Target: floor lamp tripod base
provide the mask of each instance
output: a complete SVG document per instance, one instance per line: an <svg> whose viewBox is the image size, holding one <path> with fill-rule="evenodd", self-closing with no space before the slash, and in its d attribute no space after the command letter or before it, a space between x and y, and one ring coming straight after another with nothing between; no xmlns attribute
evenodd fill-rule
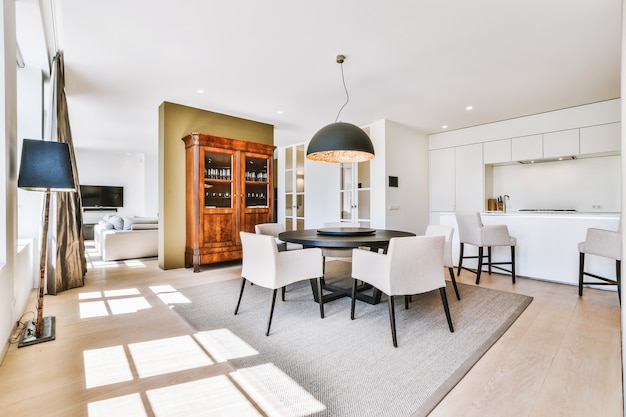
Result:
<svg viewBox="0 0 626 417"><path fill-rule="evenodd" d="M20 340L18 344L18 348L31 345L50 341L55 339L55 316L43 317L43 324L41 334L37 337L35 330L35 325L34 321L26 322L21 334Z"/></svg>

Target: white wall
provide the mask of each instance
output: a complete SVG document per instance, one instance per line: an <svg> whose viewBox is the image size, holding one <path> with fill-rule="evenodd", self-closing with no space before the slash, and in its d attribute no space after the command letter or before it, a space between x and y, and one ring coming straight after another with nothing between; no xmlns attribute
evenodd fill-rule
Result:
<svg viewBox="0 0 626 417"><path fill-rule="evenodd" d="M124 186L124 206L118 209L119 214L125 216L156 216L158 212L156 166L155 157L150 159L145 156L148 154L88 150L75 148L80 185L89 185Z"/></svg>
<svg viewBox="0 0 626 417"><path fill-rule="evenodd" d="M1 351L0 358L3 358L8 346L7 342L11 333L15 326L16 319L21 313L15 305L14 290L14 283L15 267L17 260L17 201L16 184L17 150L17 109L16 86L17 82L16 69L15 1L4 1L0 7L0 27L4 34L3 40L0 44L0 90L0 120L0 155L2 170L0 174L0 213L2 217L0 221L0 338L3 342L0 346Z"/></svg>
<svg viewBox="0 0 626 417"><path fill-rule="evenodd" d="M18 239L32 240L31 247L33 255L30 277L20 273L15 275L15 295L17 311L24 311L32 289L39 286L39 253L41 245L40 239L42 224L42 209L43 193L17 189L18 207ZM42 69L27 66L17 70L18 112L18 161L21 154L22 139L43 139L43 117L44 83Z"/></svg>
<svg viewBox="0 0 626 417"><path fill-rule="evenodd" d="M429 209L428 152L428 136L415 130L391 121L383 121L385 128L384 136L385 142L384 165L384 175L380 178L385 201L384 205L373 205L384 210L385 222L383 227L387 229L409 231L418 234L423 234L429 221L428 214ZM389 175L398 177L398 187L389 187ZM379 122L376 122L372 126L373 130Z"/></svg>

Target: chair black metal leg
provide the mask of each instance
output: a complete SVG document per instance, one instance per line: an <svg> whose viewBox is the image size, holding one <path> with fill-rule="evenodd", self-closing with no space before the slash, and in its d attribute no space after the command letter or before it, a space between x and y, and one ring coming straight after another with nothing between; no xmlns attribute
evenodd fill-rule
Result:
<svg viewBox="0 0 626 417"><path fill-rule="evenodd" d="M441 288L440 289L440 293L442 300L444 308L450 331L454 332L453 326L449 309L446 292L444 287L443 287Z"/></svg>
<svg viewBox="0 0 626 417"><path fill-rule="evenodd" d="M285 301L285 290L286 286L285 286L281 288L281 300L284 301Z"/></svg>
<svg viewBox="0 0 626 417"><path fill-rule="evenodd" d="M323 320L324 316L324 305L322 287L322 278L318 276L317 281L318 294L320 294L319 299L320 315Z"/></svg>
<svg viewBox="0 0 626 417"><path fill-rule="evenodd" d="M512 283L515 284L516 280L515 261L515 246L511 246L511 269L512 279Z"/></svg>
<svg viewBox="0 0 626 417"><path fill-rule="evenodd" d="M461 271L462 267L463 256L464 250L464 243L461 242L460 245L460 252L458 266L457 276L460 276Z"/></svg>
<svg viewBox="0 0 626 417"><path fill-rule="evenodd" d="M583 296L583 283L584 269L585 255L582 251L579 254L579 296Z"/></svg>
<svg viewBox="0 0 626 417"><path fill-rule="evenodd" d="M457 299L458 300L460 300L460 296L457 284L454 273L453 267L449 267L448 269Z"/></svg>
<svg viewBox="0 0 626 417"><path fill-rule="evenodd" d="M245 286L246 282L246 280L243 276L242 279L242 283L240 293L238 299L238 300L234 314L235 315L237 315L240 304Z"/></svg>
<svg viewBox="0 0 626 417"><path fill-rule="evenodd" d="M388 298L389 315L392 335L393 347L397 347L396 327L395 322L395 312L394 305L393 296L389 295Z"/></svg>
<svg viewBox="0 0 626 417"><path fill-rule="evenodd" d="M357 280L353 278L353 282L351 296L351 311L350 316L351 320L354 320L355 305L356 299Z"/></svg>
<svg viewBox="0 0 626 417"><path fill-rule="evenodd" d="M411 299L412 298L408 295L405 295L404 298L405 309L408 309L409 307L409 303Z"/></svg>
<svg viewBox="0 0 626 417"><path fill-rule="evenodd" d="M277 292L277 288L272 291L272 299L271 304L269 317L268 321L267 328L265 335L268 336L269 334L271 324L274 310Z"/></svg>
<svg viewBox="0 0 626 417"><path fill-rule="evenodd" d="M480 284L479 283L483 265L483 247L478 247L478 264L476 274L476 285Z"/></svg>
<svg viewBox="0 0 626 417"><path fill-rule="evenodd" d="M491 253L491 247L489 247L487 248L488 258L488 274L491 275L492 271L492 267L491 262L492 264Z"/></svg>

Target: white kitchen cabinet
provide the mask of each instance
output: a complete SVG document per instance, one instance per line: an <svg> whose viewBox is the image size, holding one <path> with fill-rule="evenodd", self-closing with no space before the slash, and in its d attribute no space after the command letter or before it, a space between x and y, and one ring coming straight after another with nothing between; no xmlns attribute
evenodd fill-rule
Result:
<svg viewBox="0 0 626 417"><path fill-rule="evenodd" d="M456 147L455 164L455 211L482 211L485 209L484 190L484 174L483 151L482 143Z"/></svg>
<svg viewBox="0 0 626 417"><path fill-rule="evenodd" d="M484 164L493 164L511 162L511 139L505 139L501 140L486 142L483 145L483 154Z"/></svg>
<svg viewBox="0 0 626 417"><path fill-rule="evenodd" d="M519 137L511 139L511 156L513 161L524 161L544 158L543 157L543 138L541 134Z"/></svg>
<svg viewBox="0 0 626 417"><path fill-rule="evenodd" d="M561 131L545 133L543 135L543 158L554 158L572 156L578 155L580 151L579 142L579 129L570 129Z"/></svg>
<svg viewBox="0 0 626 417"><path fill-rule="evenodd" d="M430 209L434 212L461 211L484 211L484 177L483 150L482 143L430 151Z"/></svg>
<svg viewBox="0 0 626 417"><path fill-rule="evenodd" d="M580 155L588 154L607 153L620 152L621 146L621 122L605 124L595 126L580 128Z"/></svg>
<svg viewBox="0 0 626 417"><path fill-rule="evenodd" d="M439 212L455 211L455 152L455 148L446 148L444 149L431 150L429 154L430 160L429 186L430 192L430 211Z"/></svg>

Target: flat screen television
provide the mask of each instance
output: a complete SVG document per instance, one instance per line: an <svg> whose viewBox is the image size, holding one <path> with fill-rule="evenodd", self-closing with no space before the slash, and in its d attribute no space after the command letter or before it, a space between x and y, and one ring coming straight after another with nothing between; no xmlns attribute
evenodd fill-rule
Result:
<svg viewBox="0 0 626 417"><path fill-rule="evenodd" d="M108 186L86 185L80 185L80 189L83 207L123 207L123 186Z"/></svg>

